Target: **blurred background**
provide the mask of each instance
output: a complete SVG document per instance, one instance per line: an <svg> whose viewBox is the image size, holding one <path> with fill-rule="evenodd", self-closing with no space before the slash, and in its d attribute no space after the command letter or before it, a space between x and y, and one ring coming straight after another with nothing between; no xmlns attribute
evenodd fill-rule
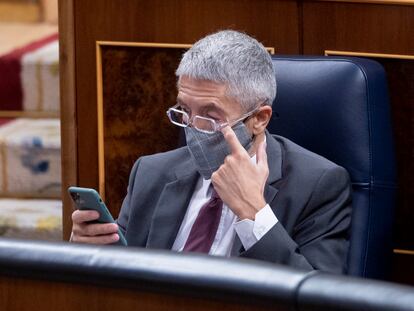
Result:
<svg viewBox="0 0 414 311"><path fill-rule="evenodd" d="M57 0L0 0L0 236L7 237L52 240L62 240L61 169L59 102L59 76L58 17Z"/></svg>

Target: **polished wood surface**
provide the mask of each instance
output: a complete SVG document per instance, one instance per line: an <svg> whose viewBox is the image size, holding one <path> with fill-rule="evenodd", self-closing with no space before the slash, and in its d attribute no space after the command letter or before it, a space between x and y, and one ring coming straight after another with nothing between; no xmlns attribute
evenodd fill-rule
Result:
<svg viewBox="0 0 414 311"><path fill-rule="evenodd" d="M69 240L72 225L71 216L73 210L71 200L67 192L68 186L78 185L77 162L78 155L77 144L77 139L76 90L75 61L75 53L74 20L75 18L73 10L74 0L67 0L63 1L59 1L59 22L60 38L59 42L60 56L60 87L61 139L62 178L63 224L63 239Z"/></svg>
<svg viewBox="0 0 414 311"><path fill-rule="evenodd" d="M29 310L59 310L61 311L72 310L105 311L122 310L168 311L173 310L187 311L198 310L221 310L234 311L238 310L242 311L246 310L271 310L282 311L287 309L275 306L267 306L267 307L250 304L220 301L213 299L205 299L161 293L141 291L124 288L115 288L76 283L47 281L0 276L0 300L2 310L14 311Z"/></svg>
<svg viewBox="0 0 414 311"><path fill-rule="evenodd" d="M405 7L394 5L382 5L351 3L321 2L305 1L303 4L303 36L304 54L312 54L323 55L325 50L333 50L359 52L366 52L392 54L405 54L414 55L414 40L412 40L414 28L414 7Z"/></svg>
<svg viewBox="0 0 414 311"><path fill-rule="evenodd" d="M181 48L167 47L99 45L98 71L102 71L101 79L98 78L98 87L101 91L98 97L98 115L99 152L100 168L99 172L100 182L99 190L107 205L111 206L113 214L118 214L126 192L130 171L137 158L146 155L176 149L179 145L180 128L172 124L166 116L167 109L175 104L177 94L175 72L182 55L188 48Z"/></svg>

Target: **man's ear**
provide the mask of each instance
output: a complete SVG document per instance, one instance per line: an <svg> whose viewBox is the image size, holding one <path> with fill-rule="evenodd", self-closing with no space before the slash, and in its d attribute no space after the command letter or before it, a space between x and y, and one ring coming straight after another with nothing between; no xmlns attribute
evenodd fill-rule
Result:
<svg viewBox="0 0 414 311"><path fill-rule="evenodd" d="M251 130L253 135L256 136L264 132L270 120L272 113L272 107L267 105L263 106L261 106L257 112L251 117L249 121L250 125L249 127Z"/></svg>

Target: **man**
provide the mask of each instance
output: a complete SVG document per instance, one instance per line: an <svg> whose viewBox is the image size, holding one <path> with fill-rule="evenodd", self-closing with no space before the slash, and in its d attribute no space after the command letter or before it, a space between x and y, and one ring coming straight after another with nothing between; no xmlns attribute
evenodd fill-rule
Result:
<svg viewBox="0 0 414 311"><path fill-rule="evenodd" d="M318 269L342 274L346 269L351 206L351 192L348 175L344 169L280 136L272 136L265 130L273 111L271 106L276 94L275 76L271 59L263 45L247 35L234 31L222 31L203 38L184 54L176 73L178 77L178 89L177 104L167 111L171 122L184 128L188 146L168 152L142 157L135 163L130 176L128 191L116 224L89 224L99 216L93 211L74 211L73 216L73 242L106 244L116 242L119 238L117 233L118 225L124 233L130 246L202 252L213 255L246 257L284 264L307 270Z"/></svg>

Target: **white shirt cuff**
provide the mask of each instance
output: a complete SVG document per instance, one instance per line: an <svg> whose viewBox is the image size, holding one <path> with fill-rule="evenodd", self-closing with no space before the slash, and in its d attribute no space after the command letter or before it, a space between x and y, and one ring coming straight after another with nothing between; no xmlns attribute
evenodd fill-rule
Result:
<svg viewBox="0 0 414 311"><path fill-rule="evenodd" d="M278 221L272 210L267 203L266 206L256 213L255 217L255 221L248 219L237 221L234 225L235 230L241 241L245 250L247 250L250 248L264 236Z"/></svg>

